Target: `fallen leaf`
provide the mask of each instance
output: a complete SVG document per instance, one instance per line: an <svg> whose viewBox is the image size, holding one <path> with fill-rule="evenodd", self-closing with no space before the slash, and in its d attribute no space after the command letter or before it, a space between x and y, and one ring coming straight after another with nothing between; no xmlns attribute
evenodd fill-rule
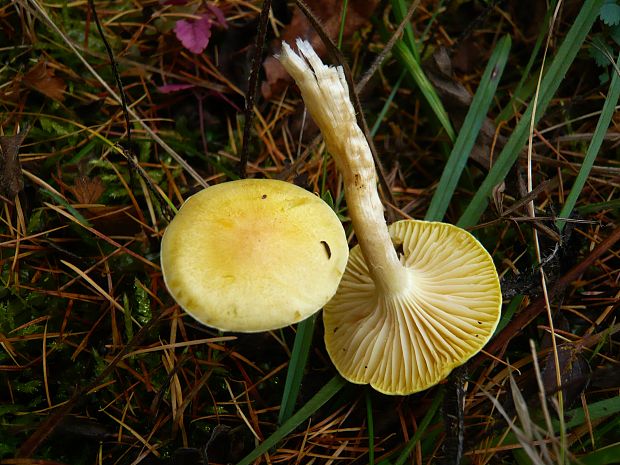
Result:
<svg viewBox="0 0 620 465"><path fill-rule="evenodd" d="M603 22L609 26L614 26L620 24L620 6L613 0L607 0L601 7L599 16Z"/></svg>
<svg viewBox="0 0 620 465"><path fill-rule="evenodd" d="M62 78L56 76L53 68L49 67L46 60L41 60L36 64L23 76L23 82L31 88L55 100L60 101L64 101L64 93L66 88L66 84Z"/></svg>
<svg viewBox="0 0 620 465"><path fill-rule="evenodd" d="M295 48L295 39L300 37L309 41L319 56L323 57L326 52L326 48L308 20L298 7L294 7L292 21L284 28L281 36L273 48L276 53L280 50L282 40ZM329 37L334 41L339 32L341 21L341 2L335 2L331 0L310 0L305 3L320 21ZM379 2L378 0L349 0L343 34L343 38L347 38L366 25ZM278 61L273 56L269 56L263 63L266 78L261 85L261 91L264 98L269 99L274 95L281 93L292 80Z"/></svg>
<svg viewBox="0 0 620 465"><path fill-rule="evenodd" d="M176 36L183 45L186 48L193 53L198 54L202 53L208 45L211 35L211 31L212 21L208 15L202 14L198 20L181 20L177 21L174 30Z"/></svg>
<svg viewBox="0 0 620 465"><path fill-rule="evenodd" d="M557 385L556 367L554 354L549 354L542 368L542 380L547 396L555 393L560 389L562 389L565 404L569 406L577 399L585 389L590 379L591 370L587 362L582 353L582 347L574 343L566 343L558 346L558 360L561 377L561 388Z"/></svg>
<svg viewBox="0 0 620 465"><path fill-rule="evenodd" d="M208 4L207 7L215 19L217 24L223 28L227 28L228 26L226 21L225 16L221 9L214 5Z"/></svg>
<svg viewBox="0 0 620 465"><path fill-rule="evenodd" d="M99 177L90 178L87 176L79 176L75 181L74 185L70 188L78 203L83 204L95 204L103 194L106 191L103 183Z"/></svg>
<svg viewBox="0 0 620 465"><path fill-rule="evenodd" d="M19 149L29 129L25 127L19 134L7 136L0 136L0 193L12 200L24 188L24 184L19 157Z"/></svg>

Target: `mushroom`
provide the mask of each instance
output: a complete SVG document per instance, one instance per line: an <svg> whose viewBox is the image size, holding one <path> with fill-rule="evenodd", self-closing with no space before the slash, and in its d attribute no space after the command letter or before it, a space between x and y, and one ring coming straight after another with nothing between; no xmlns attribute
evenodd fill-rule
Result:
<svg viewBox="0 0 620 465"><path fill-rule="evenodd" d="M326 348L334 364L343 377L354 383L367 384L386 394L409 394L429 388L444 379L453 368L462 364L479 351L493 334L500 316L501 291L497 274L491 256L469 232L449 224L411 220L399 221L387 227L377 190L377 177L369 146L357 123L342 68L325 66L308 43L298 39L299 56L284 42L279 59L298 85L307 108L322 132L326 145L343 177L346 202L358 243L351 251L347 267L335 296L323 309Z"/></svg>
<svg viewBox="0 0 620 465"><path fill-rule="evenodd" d="M164 280L171 295L187 313L203 324L225 331L256 332L275 329L301 321L317 311L334 295L345 268L348 256L348 246L343 227L334 211L317 196L293 184L275 180L248 179L218 184L201 191L188 199L166 229L161 243L161 263Z"/></svg>

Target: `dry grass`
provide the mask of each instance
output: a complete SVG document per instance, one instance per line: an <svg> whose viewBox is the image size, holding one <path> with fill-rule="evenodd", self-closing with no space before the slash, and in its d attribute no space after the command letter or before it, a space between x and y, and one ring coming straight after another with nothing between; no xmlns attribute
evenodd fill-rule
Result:
<svg viewBox="0 0 620 465"><path fill-rule="evenodd" d="M235 0L215 2L224 12L229 29L215 29L207 51L199 56L184 49L172 33L174 22L202 4L190 1L184 8L151 0L97 2L98 13L119 65L131 113L132 152L138 157L131 164L115 144L128 141L123 111L114 96L114 76L86 2L61 3L20 0L0 6L0 47L4 58L0 73L0 131L5 137L29 128L19 151L20 171L4 145L0 241L0 458L6 464L159 463L199 463L204 452L211 463L237 462L275 431L295 328L255 335L218 334L184 315L166 292L159 267L159 242L169 215L166 198L174 207L202 186L235 178L241 149L243 94L247 81L260 2ZM570 222L560 232L554 224L582 165L610 86L597 78L602 71L589 56L585 45L533 133L531 167L534 194L528 197L526 150L496 191L475 232L493 256L502 277L506 318L494 340L468 364L464 373L431 390L408 397L385 397L361 386L347 385L260 459L262 463L311 464L395 462L412 437L411 454L401 460L419 465L454 459L458 433L446 426L439 410L428 416L428 428L418 428L439 394L447 396L464 381L464 463L572 463L608 463L605 446L617 447L620 403L619 350L616 340L620 271L618 212L620 119L614 115ZM496 123L477 145L479 158L470 160L445 217L456 223L525 110L511 100L542 27L545 10L526 0L532 15L525 15L509 2L421 2L412 23L425 57L440 45L448 48L455 71L452 81L473 94L498 37L509 33L514 45L489 114L490 122L508 107L508 117ZM387 209L388 218L424 218L452 145L415 85L406 77L389 103L374 140L394 202ZM349 232L340 179L322 144L312 144L317 130L303 118L301 101L292 87L268 101L257 98L247 169L248 177L283 177L324 196L343 217ZM344 54L359 79L398 24L368 26L345 40ZM360 96L370 126L376 121L404 68L390 57ZM324 349L318 321L298 405L302 406L336 374ZM575 19L579 2L567 1L559 11L547 52L551 58ZM537 230L549 299L542 294L532 231ZM282 30L288 9L281 5L269 25L269 37ZM186 83L195 87L171 94L156 90L165 83ZM589 37L598 34L612 46L608 27L598 19ZM454 120L464 109L440 92ZM35 4L58 26L75 50L49 26ZM547 300L554 324L557 349L551 344ZM536 220L527 211L528 200L535 200ZM559 365L562 389L558 388L555 365ZM309 155L303 163L296 162L309 146ZM558 391L563 393L563 408L556 402ZM446 400L441 411L454 414ZM90 73L79 56L93 67Z"/></svg>

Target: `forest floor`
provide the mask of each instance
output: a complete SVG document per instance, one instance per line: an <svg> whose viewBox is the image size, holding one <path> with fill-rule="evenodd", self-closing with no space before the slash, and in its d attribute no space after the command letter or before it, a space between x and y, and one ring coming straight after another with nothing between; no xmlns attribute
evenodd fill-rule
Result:
<svg viewBox="0 0 620 465"><path fill-rule="evenodd" d="M417 1L401 35L390 41L411 6L407 0L361 1L314 0L307 3L350 67L353 82L369 77L358 95L378 157L386 218L441 220L470 230L491 254L499 274L503 295L502 318L487 346L436 386L408 396L391 396L342 380L325 350L321 313L302 324L257 334L221 333L189 318L167 292L160 267L160 242L167 223L186 198L206 187L241 177L282 179L316 193L334 209L343 223L352 247L356 242L343 193L342 179L296 89L275 58L282 39L309 38L326 61L338 64L295 2L274 1L269 15L261 15L262 2L251 0L130 0L76 1L11 0L0 5L0 277L0 462L7 464L171 464L279 463L294 464L620 464L620 347L617 334L620 291L620 68L620 4L617 0ZM254 105L246 108L251 83L256 83Z"/></svg>

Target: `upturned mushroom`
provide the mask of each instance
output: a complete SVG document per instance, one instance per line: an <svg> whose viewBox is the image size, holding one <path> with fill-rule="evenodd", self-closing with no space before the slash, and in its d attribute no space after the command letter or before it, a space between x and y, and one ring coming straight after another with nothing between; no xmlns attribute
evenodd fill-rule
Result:
<svg viewBox="0 0 620 465"><path fill-rule="evenodd" d="M335 296L324 308L325 341L328 353L342 376L353 383L370 384L379 391L388 394L409 394L429 388L446 377L453 368L462 364L479 351L493 334L500 316L501 292L498 277L491 256L469 232L448 224L410 220L400 221L388 227L384 219L383 208L377 189L377 177L369 146L357 122L342 68L325 66L308 42L297 40L298 55L284 42L279 60L298 84L307 109L317 124L342 176L348 211L359 244L351 250L347 267Z"/></svg>
<svg viewBox="0 0 620 465"><path fill-rule="evenodd" d="M297 186L282 181L249 179L224 183L206 188L188 199L166 229L161 243L161 266L166 285L170 293L183 309L201 323L224 331L255 332L275 329L301 321L317 311L334 295L346 265L349 250L343 227L334 211L317 196Z"/></svg>

